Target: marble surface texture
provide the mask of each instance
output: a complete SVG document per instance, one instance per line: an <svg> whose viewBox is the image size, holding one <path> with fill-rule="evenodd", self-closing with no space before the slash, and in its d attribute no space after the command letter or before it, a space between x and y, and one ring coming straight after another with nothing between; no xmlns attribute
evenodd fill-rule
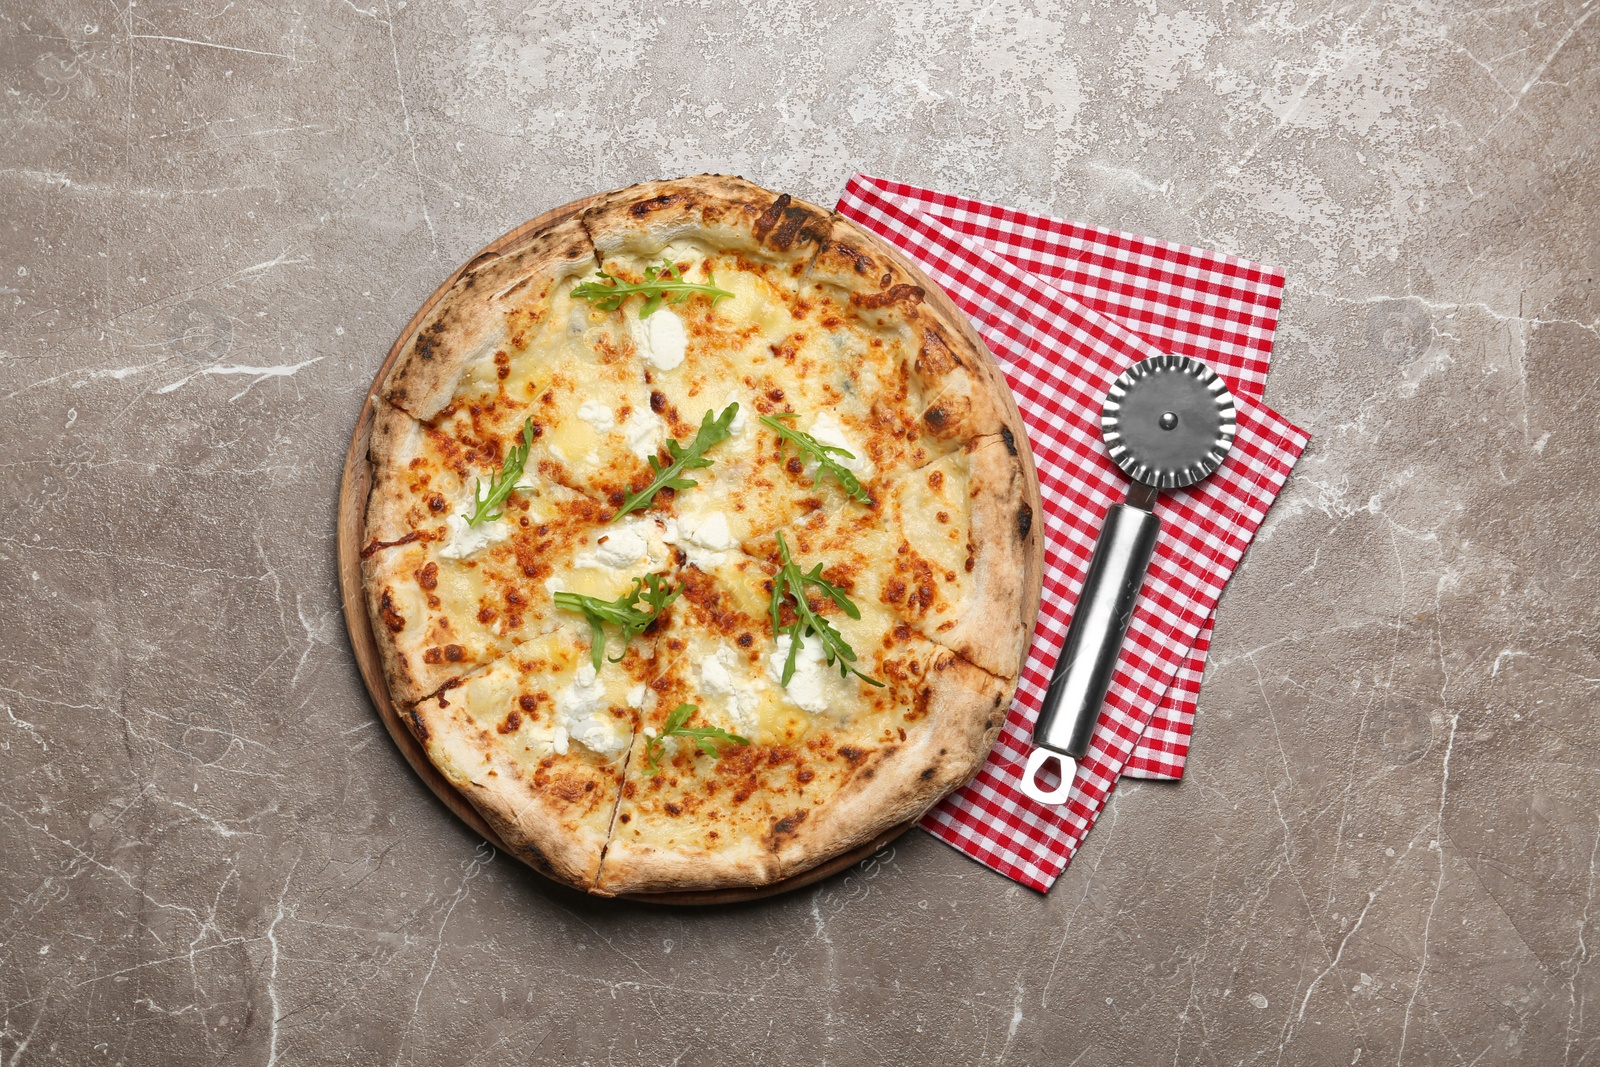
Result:
<svg viewBox="0 0 1600 1067"><path fill-rule="evenodd" d="M965 0L890 4L443 0L0 0L0 1064L1314 1064L1595 1063L1600 1044L1599 768L1592 717L1599 698L1596 431L1600 2L1313 3L1302 0ZM1286 267L1289 285L1268 400L1316 436L1223 601L1188 778L1179 786L1124 782L1078 860L1047 897L1018 888L917 832L835 880L767 903L710 911L659 910L561 892L480 843L419 786L378 724L352 665L335 588L333 527L340 460L372 372L411 311L458 261L519 221L575 196L649 177L726 170L830 204L854 168L1256 257Z"/></svg>

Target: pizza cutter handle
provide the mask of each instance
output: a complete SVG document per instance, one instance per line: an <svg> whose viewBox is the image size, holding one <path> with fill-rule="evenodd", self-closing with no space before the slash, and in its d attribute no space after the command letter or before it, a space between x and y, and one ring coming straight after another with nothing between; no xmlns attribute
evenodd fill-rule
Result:
<svg viewBox="0 0 1600 1067"><path fill-rule="evenodd" d="M1075 760L1086 756L1156 542L1160 521L1149 509L1121 503L1109 510L1087 572L1085 582L1061 651L1057 658L1032 739L1037 747ZM1060 760L1063 779L1070 779L1070 761ZM1036 773L1043 761L1042 756L1028 764ZM1030 773L1024 787L1038 790Z"/></svg>

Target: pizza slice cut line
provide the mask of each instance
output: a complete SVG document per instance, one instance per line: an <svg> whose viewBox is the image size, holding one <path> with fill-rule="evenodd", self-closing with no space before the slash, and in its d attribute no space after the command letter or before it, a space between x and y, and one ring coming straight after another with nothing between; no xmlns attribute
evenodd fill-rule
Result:
<svg viewBox="0 0 1600 1067"><path fill-rule="evenodd" d="M767 571L758 560L740 560L751 573L734 582L726 568L711 576L686 567L686 582L703 587L686 595L687 611L675 616L657 642L662 671L653 685L657 699L636 737L599 881L601 892L637 893L707 888L733 878L752 884L771 883L854 846L883 828L884 813L912 812L964 778L964 758L998 726L1009 703L1009 686L869 607L862 622L844 622L864 662L888 683L881 691L835 675L833 703L801 707L776 683L783 652L750 608ZM650 759L651 729L659 730L672 709L694 705L694 723L740 734L749 744L715 742L715 756L695 743L668 740L655 762ZM978 696L991 710L975 730L950 732L949 723L908 738L918 719L944 712L955 692L963 704ZM878 774L895 777L902 784L869 803ZM761 634L747 651L739 638L750 632ZM844 697L841 683L858 688Z"/></svg>

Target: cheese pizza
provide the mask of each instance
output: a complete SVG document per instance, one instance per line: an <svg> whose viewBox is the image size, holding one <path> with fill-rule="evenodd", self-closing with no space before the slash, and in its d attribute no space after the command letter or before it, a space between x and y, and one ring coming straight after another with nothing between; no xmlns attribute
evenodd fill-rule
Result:
<svg viewBox="0 0 1600 1067"><path fill-rule="evenodd" d="M764 885L801 873L921 813L977 771L1006 713L1037 612L1040 543L1031 503L1033 470L1015 406L989 354L945 296L904 260L843 217L732 177L704 176L621 189L462 274L407 341L380 391L370 453L373 475L362 561L365 594L391 694L432 761L521 859L558 880L602 896Z"/></svg>

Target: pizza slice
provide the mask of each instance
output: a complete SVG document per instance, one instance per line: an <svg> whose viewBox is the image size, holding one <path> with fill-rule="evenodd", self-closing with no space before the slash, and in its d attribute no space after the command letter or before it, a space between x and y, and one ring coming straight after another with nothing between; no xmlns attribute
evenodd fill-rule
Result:
<svg viewBox="0 0 1600 1067"><path fill-rule="evenodd" d="M598 885L602 892L658 892L770 883L820 863L917 814L970 775L1003 719L1010 687L868 604L852 616L811 589L807 605L834 628L831 642L792 628L798 620L792 600L780 610L780 633L774 637L771 621L772 588L778 572L760 561L734 554L708 572L691 563L681 571L684 592L657 644L659 672L651 684L655 703L642 714ZM841 642L851 648L850 672L841 672L842 658L827 662Z"/></svg>
<svg viewBox="0 0 1600 1067"><path fill-rule="evenodd" d="M427 428L396 409L380 411L373 450L382 447L390 460L377 466L369 507L369 539L362 560L367 598L393 694L404 703L419 700L460 675L559 625L583 620L558 606L556 592L612 601L641 591L641 583L672 568L669 525L656 517L636 516L609 523L614 509L550 479L516 476L515 487L482 517L472 491L460 494L461 476L440 462ZM476 494L491 477L485 471Z"/></svg>
<svg viewBox="0 0 1600 1067"><path fill-rule="evenodd" d="M594 889L622 787L624 769L640 714L653 707L654 695L646 684L654 674L653 649L648 641L630 644L620 661L594 671L588 640L576 629L563 626L524 643L496 662L455 682L406 711L406 717L433 764L476 807L503 842L543 873L580 888Z"/></svg>
<svg viewBox="0 0 1600 1067"><path fill-rule="evenodd" d="M825 575L858 602L874 604L984 670L999 677L1015 678L1032 634L1016 604L1027 599L1028 561L1039 536L1024 488L1025 470L1014 448L1002 437L976 439L970 447L884 480L871 509L816 509L798 517L788 534L797 553L830 560ZM774 562L780 554L775 538L763 538L746 546L753 555Z"/></svg>
<svg viewBox="0 0 1600 1067"><path fill-rule="evenodd" d="M717 447L715 467L696 477L696 490L673 503L687 542L714 551L771 531L800 509L870 503L873 481L884 473L920 466L963 445L967 424L951 417L932 430L923 423L929 404L922 394L919 350L940 344L937 328L895 327L878 300L857 308L841 277L825 274L820 282L809 278L811 265L714 248L669 226L653 232L628 229L626 241L596 234L605 285L596 285L595 296L644 289L609 301L627 324L645 369L651 405L676 440L688 437L703 420L737 406L731 438ZM896 280L898 268L886 263L881 279L898 300L916 306L921 290ZM680 289L650 290L667 277Z"/></svg>
<svg viewBox="0 0 1600 1067"><path fill-rule="evenodd" d="M581 222L572 218L531 239L526 247L466 271L434 308L402 352L383 392L387 402L424 423L439 457L465 475L467 467L495 465L512 447L525 447L525 469L608 502L649 474L648 460L664 443L666 426L651 412L641 364L622 320L573 293L600 262Z"/></svg>

